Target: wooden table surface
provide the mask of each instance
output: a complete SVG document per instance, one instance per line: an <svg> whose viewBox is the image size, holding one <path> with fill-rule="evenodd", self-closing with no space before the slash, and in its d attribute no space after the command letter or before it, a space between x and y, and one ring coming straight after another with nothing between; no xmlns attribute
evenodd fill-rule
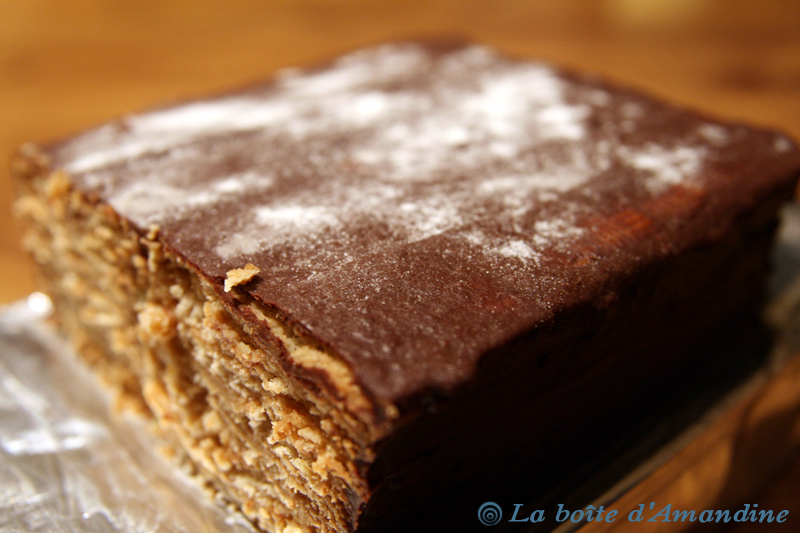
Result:
<svg viewBox="0 0 800 533"><path fill-rule="evenodd" d="M35 288L27 258L18 245L19 232L9 212L13 189L6 160L21 142L54 139L120 115L163 102L220 90L262 78L281 67L302 64L366 44L402 37L445 34L470 37L515 54L547 59L570 67L597 72L621 83L639 87L674 101L723 116L780 128L800 139L800 2L793 0L557 0L549 2L526 0L269 1L111 0L0 0L0 160L0 244L0 304L23 297ZM738 529L744 531L800 531L800 460L770 485L761 506L791 509L791 525Z"/></svg>

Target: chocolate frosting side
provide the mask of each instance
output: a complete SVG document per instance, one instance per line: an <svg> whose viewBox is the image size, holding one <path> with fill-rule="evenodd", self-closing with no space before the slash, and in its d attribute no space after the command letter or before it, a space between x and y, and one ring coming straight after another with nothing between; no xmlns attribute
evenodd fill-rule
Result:
<svg viewBox="0 0 800 533"><path fill-rule="evenodd" d="M613 300L615 283L651 263L723 234L735 218L776 188L783 187L800 172L800 149L782 134L717 120L667 105L643 95L563 73L540 63L508 59L483 46L434 47L418 43L397 43L356 51L315 70L283 70L274 81L253 89L124 118L47 148L55 166L67 171L81 190L97 194L142 231L157 224L162 241L220 287L228 271L252 263L262 270L254 280L240 287L324 344L346 361L366 391L385 401L396 401L429 389L447 391L470 378L481 355L576 304L590 301L601 307Z"/></svg>

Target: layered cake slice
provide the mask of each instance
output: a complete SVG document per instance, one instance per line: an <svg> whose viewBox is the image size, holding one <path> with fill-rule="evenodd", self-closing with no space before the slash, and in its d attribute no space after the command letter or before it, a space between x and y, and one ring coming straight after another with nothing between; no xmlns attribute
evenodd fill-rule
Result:
<svg viewBox="0 0 800 533"><path fill-rule="evenodd" d="M25 241L37 262L63 332L123 403L148 415L172 454L224 503L239 509L259 528L272 532L430 531L484 529L475 513L483 502L496 501L509 512L516 503L530 503L589 463L621 432L643 418L694 372L726 354L706 347L723 345L757 322L778 208L791 197L800 169L800 149L782 134L717 120L535 62L510 59L480 45L411 43L368 47L312 69L282 70L272 82L247 90L130 116L55 144L23 147L13 165L22 190L16 209L29 225Z"/></svg>

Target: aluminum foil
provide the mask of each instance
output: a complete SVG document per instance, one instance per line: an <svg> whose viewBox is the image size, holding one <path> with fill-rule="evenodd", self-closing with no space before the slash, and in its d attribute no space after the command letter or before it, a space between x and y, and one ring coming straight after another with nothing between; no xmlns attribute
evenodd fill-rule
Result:
<svg viewBox="0 0 800 533"><path fill-rule="evenodd" d="M2 308L0 312L0 532L160 533L165 532L240 533L255 531L240 515L232 514L208 503L198 487L170 463L155 453L156 443L152 441L144 422L133 415L109 416L110 397L43 320L50 311L50 302L44 294L35 293L25 301Z"/></svg>
<svg viewBox="0 0 800 533"><path fill-rule="evenodd" d="M242 516L211 505L194 483L154 451L157 447L143 421L132 415L109 415L110 397L45 321L50 311L49 298L37 292L24 301L0 308L0 532L96 533L127 532L245 533L255 531ZM770 288L772 299L767 315L772 325L784 333L775 351L796 353L800 342L800 212L797 206L786 211L775 257L775 268Z"/></svg>

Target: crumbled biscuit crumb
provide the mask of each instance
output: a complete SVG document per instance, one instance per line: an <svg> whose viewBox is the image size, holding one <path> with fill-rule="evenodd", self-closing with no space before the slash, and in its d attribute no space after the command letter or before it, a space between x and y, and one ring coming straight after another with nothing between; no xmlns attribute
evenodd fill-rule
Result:
<svg viewBox="0 0 800 533"><path fill-rule="evenodd" d="M68 176L63 171L54 171L45 184L45 193L48 199L53 199L65 195L70 190L71 182Z"/></svg>
<svg viewBox="0 0 800 533"><path fill-rule="evenodd" d="M227 275L224 285L224 291L229 292L235 286L248 282L256 275L260 272L260 269L252 264L248 263L244 268L238 269L233 269L227 272L226 277Z"/></svg>
<svg viewBox="0 0 800 533"><path fill-rule="evenodd" d="M141 331L147 338L154 340L167 340L173 338L177 333L177 326L175 318L161 306L147 303L145 307L137 316Z"/></svg>

